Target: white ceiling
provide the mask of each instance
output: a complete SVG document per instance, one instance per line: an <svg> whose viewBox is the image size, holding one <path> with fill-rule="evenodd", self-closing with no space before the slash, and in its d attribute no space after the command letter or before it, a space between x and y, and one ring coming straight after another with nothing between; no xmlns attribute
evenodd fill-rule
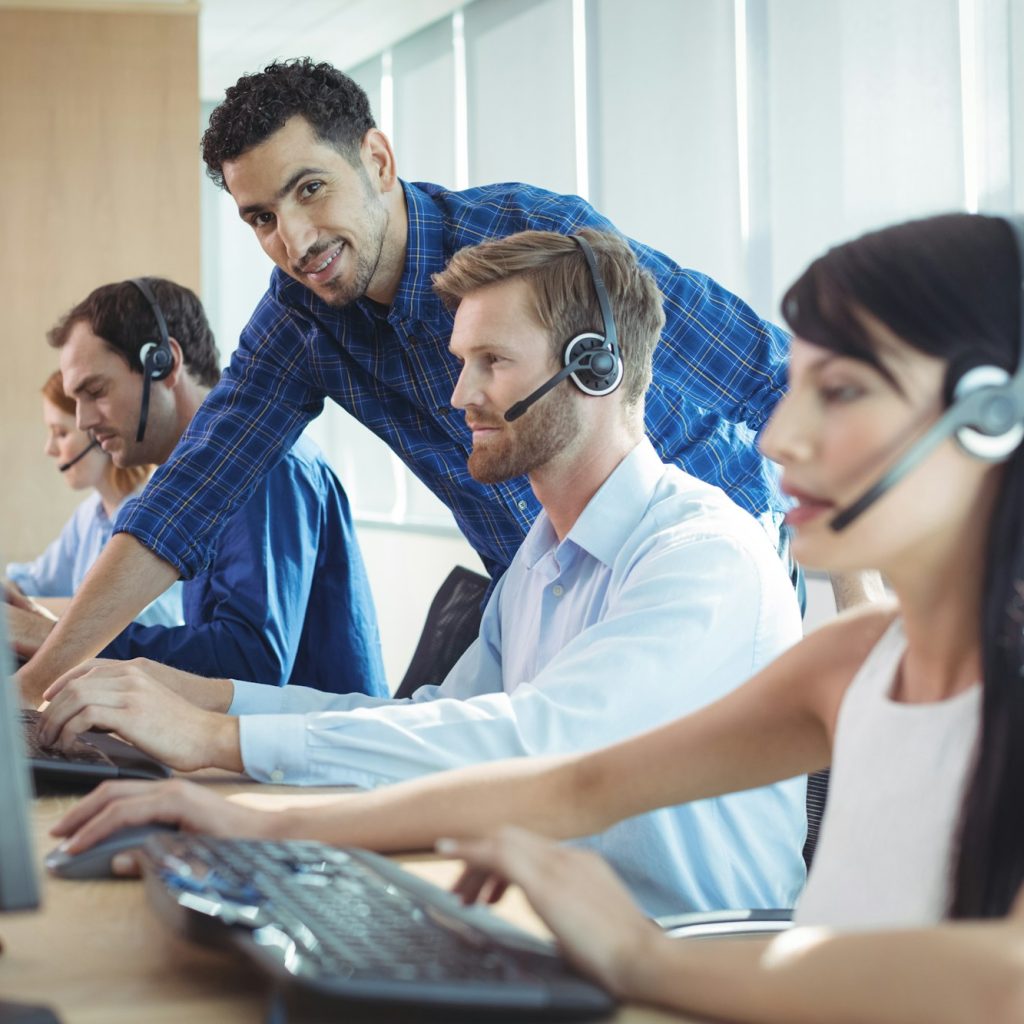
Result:
<svg viewBox="0 0 1024 1024"><path fill-rule="evenodd" d="M200 0L200 86L203 99L221 99L225 89L244 73L259 69L274 58L308 56L325 59L341 68L350 68L412 33L463 6L466 0Z"/></svg>
<svg viewBox="0 0 1024 1024"><path fill-rule="evenodd" d="M343 69L353 67L403 38L466 5L469 0L0 0L0 7L87 9L145 8L150 7L200 9L200 92L203 99L220 100L225 90L244 73L258 70L275 58L310 56L326 60Z"/></svg>

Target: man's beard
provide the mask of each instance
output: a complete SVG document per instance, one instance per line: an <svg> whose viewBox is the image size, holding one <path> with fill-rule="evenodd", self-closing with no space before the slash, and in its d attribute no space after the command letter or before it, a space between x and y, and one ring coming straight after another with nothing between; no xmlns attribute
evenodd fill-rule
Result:
<svg viewBox="0 0 1024 1024"><path fill-rule="evenodd" d="M379 266L383 250L383 243L388 221L388 215L381 210L382 215L378 222L374 224L372 233L365 238L356 257L353 276L349 279L337 278L325 283L322 287L326 293L322 297L332 308L342 308L364 296Z"/></svg>
<svg viewBox="0 0 1024 1024"><path fill-rule="evenodd" d="M508 424L490 443L473 450L468 461L468 468L472 477L479 482L489 484L500 483L535 471L565 450L579 434L580 420L578 404L556 391L537 404L513 424Z"/></svg>
<svg viewBox="0 0 1024 1024"><path fill-rule="evenodd" d="M365 170L360 168L367 214L367 234L360 242L355 262L354 272L351 280L335 279L326 283L325 288L328 294L324 298L334 308L344 307L365 295L375 274L379 268L384 249L384 242L389 222L389 215L374 191Z"/></svg>

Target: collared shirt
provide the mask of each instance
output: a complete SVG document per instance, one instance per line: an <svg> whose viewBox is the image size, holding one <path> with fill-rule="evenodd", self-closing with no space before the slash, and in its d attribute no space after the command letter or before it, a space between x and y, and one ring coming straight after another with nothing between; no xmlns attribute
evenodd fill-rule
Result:
<svg viewBox="0 0 1024 1024"><path fill-rule="evenodd" d="M246 771L256 779L303 784L349 783L371 787L446 769L513 756L565 754L595 749L665 723L723 696L801 636L794 592L764 530L716 489L662 463L646 439L613 472L560 543L543 511L486 606L479 637L440 685L423 687L408 702L329 696L298 688L275 691L236 682L231 712L240 715L241 752ZM800 780L651 814L621 823L591 842L614 863L649 911L790 905L803 881L804 781Z"/></svg>
<svg viewBox="0 0 1024 1024"><path fill-rule="evenodd" d="M113 524L98 493L94 493L78 506L55 540L33 561L7 564L6 575L27 595L33 597L71 597L76 593L84 578L112 535ZM175 626L182 624L182 584L178 581L137 615L134 621L142 625Z"/></svg>
<svg viewBox="0 0 1024 1024"><path fill-rule="evenodd" d="M376 615L345 492L315 443L302 438L262 481L256 491L227 524L219 538L212 567L184 584L185 625L175 629L129 626L101 654L115 658L146 657L209 677L241 677L280 686L296 683L336 693L387 694Z"/></svg>
<svg viewBox="0 0 1024 1024"><path fill-rule="evenodd" d="M540 509L524 477L493 486L474 482L465 466L472 442L463 417L449 402L460 368L447 349L453 318L431 290L431 279L461 247L527 229L573 232L585 226L613 231L613 225L582 200L518 184L499 184L455 193L430 184L404 184L409 223L406 262L396 297L388 309L363 298L342 309L331 308L301 284L275 269L269 288L243 333L230 367L203 404L169 462L158 470L145 494L119 517L117 528L129 532L189 578L207 565L218 530L330 397L381 437L452 511L459 526L494 577L507 566ZM741 506L757 516L784 508L771 466L756 452L755 437L784 391L786 336L705 275L680 268L663 254L633 242L639 262L653 272L663 293L667 323L654 357L654 380L646 399L647 430L662 458L725 490Z"/></svg>

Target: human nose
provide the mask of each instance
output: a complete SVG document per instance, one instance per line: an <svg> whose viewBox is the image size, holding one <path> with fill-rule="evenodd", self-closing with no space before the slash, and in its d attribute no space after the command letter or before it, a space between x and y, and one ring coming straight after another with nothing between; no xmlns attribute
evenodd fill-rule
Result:
<svg viewBox="0 0 1024 1024"><path fill-rule="evenodd" d="M85 432L89 431L98 425L99 419L94 405L79 399L76 403L76 424L79 430Z"/></svg>
<svg viewBox="0 0 1024 1024"><path fill-rule="evenodd" d="M297 211L278 212L277 225L277 233L291 261L298 262L304 257L317 240L317 231L305 215Z"/></svg>
<svg viewBox="0 0 1024 1024"><path fill-rule="evenodd" d="M48 435L44 443L44 454L49 457L54 458L58 457L59 453L56 440L52 435Z"/></svg>
<svg viewBox="0 0 1024 1024"><path fill-rule="evenodd" d="M461 370L451 397L451 404L453 408L464 409L470 406L481 404L481 394L479 386L476 380L476 375L471 369L468 364L464 364Z"/></svg>
<svg viewBox="0 0 1024 1024"><path fill-rule="evenodd" d="M773 461L782 464L805 460L811 455L813 448L810 437L809 411L794 392L790 391L778 403L759 439L761 453Z"/></svg>

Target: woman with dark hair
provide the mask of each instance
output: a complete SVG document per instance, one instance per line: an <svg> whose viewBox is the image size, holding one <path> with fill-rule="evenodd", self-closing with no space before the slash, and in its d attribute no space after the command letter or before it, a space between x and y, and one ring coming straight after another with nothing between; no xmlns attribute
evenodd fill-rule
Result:
<svg viewBox="0 0 1024 1024"><path fill-rule="evenodd" d="M789 390L762 436L762 449L782 467L795 556L806 565L834 571L880 568L897 598L893 604L853 610L811 634L731 695L691 715L616 746L569 758L516 760L417 780L324 807L271 813L228 805L209 791L178 783L103 787L68 814L56 829L78 850L119 826L157 819L216 834L313 838L386 850L413 849L446 834L438 849L469 862L458 887L465 899L496 899L510 881L518 883L574 961L620 995L731 1020L758 1022L891 1021L1024 1021L1024 903L1013 905L1024 878L1024 465L1019 417L986 435L948 416L1007 381L1022 363L1021 255L1009 223L996 218L950 214L878 231L833 250L812 264L785 296L784 312L793 330ZM809 882L795 914L798 927L778 939L675 943L651 925L598 857L501 824L515 823L556 838L594 834L629 816L816 771L832 767L831 793ZM948 918L1001 918L987 923L939 923Z"/></svg>
<svg viewBox="0 0 1024 1024"><path fill-rule="evenodd" d="M144 486L153 470L151 466L118 468L91 438L76 426L76 402L65 394L60 371L54 371L42 387L44 423L47 431L44 453L56 461L58 470L72 490L94 492L80 504L55 540L33 562L9 563L6 568L6 597L11 603L28 605L24 598L71 598L111 535L116 512L125 500ZM150 625L179 625L182 621L180 587L179 583L142 612L137 621Z"/></svg>

